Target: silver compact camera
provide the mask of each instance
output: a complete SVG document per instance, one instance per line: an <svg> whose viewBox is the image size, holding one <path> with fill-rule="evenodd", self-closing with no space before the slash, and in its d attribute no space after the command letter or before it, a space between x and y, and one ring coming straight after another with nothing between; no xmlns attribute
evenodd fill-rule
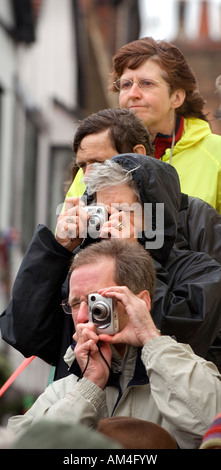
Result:
<svg viewBox="0 0 221 470"><path fill-rule="evenodd" d="M89 317L89 321L94 323L96 327L97 334L104 334L113 335L118 332L118 318L117 299L104 297L96 293L93 293L88 296Z"/></svg>
<svg viewBox="0 0 221 470"><path fill-rule="evenodd" d="M99 232L104 222L108 221L108 213L107 209L103 206L100 206L93 205L89 206L85 206L84 209L86 210L90 217L88 223L88 231L89 235L93 238L97 238L99 236Z"/></svg>

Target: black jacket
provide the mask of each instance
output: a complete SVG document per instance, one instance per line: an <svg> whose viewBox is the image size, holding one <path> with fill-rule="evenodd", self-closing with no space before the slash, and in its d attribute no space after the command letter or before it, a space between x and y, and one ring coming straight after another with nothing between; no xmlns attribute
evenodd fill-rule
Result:
<svg viewBox="0 0 221 470"><path fill-rule="evenodd" d="M203 253L178 250L173 246L177 236L177 223L181 199L178 176L175 169L171 166L155 159L133 154L125 154L112 158L130 171L138 187L142 203L149 202L153 203L153 231L155 226L156 202L164 202L164 245L159 249L150 251L153 257L157 275L156 292L151 313L156 324L163 334L175 335L177 340L190 344L196 353L204 357L217 335L221 326L221 267L216 261ZM13 287L11 302L0 318L0 325L3 339L27 356L36 355L48 362L57 366L56 379L68 374L63 361L63 355L68 345L72 342L73 326L71 315L65 315L60 305L63 298L68 298L68 273L71 260L74 255L60 245L47 227L39 224L26 252ZM139 241L145 243L145 233Z"/></svg>
<svg viewBox="0 0 221 470"><path fill-rule="evenodd" d="M177 232L176 245L179 249L203 252L208 254L221 265L221 215L212 206L201 199L182 194L180 209L178 219L178 228ZM221 329L207 353L206 359L215 363L221 373Z"/></svg>
<svg viewBox="0 0 221 470"><path fill-rule="evenodd" d="M213 258L221 265L221 215L213 206L198 198L189 196L185 194L182 194L181 202L178 219L178 225L176 242L176 246L180 249L202 252L209 254Z"/></svg>

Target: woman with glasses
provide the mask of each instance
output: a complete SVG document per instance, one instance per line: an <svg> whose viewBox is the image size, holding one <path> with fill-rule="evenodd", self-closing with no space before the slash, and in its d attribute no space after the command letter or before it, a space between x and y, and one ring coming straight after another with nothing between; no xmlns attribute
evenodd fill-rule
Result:
<svg viewBox="0 0 221 470"><path fill-rule="evenodd" d="M151 140L155 147L155 157L173 165L177 170L180 180L182 193L202 199L210 204L221 213L221 137L212 133L204 111L205 102L200 93L195 76L182 53L176 46L166 41L156 41L152 38L146 37L125 45L116 54L113 59L113 68L111 90L119 93L119 103L121 107L131 109L143 120L149 131Z"/></svg>
<svg viewBox="0 0 221 470"><path fill-rule="evenodd" d="M132 42L123 46L113 58L113 71L111 79L110 90L119 93L119 107L132 110L142 119L149 131L152 143L155 149L155 157L173 165L176 169L179 175L182 192L201 199L213 206L221 214L221 136L212 134L204 109L205 102L199 91L195 76L182 53L175 45L165 41L156 41L152 38L147 37ZM69 189L68 196L76 195L76 189L82 180L82 172L78 171L74 185Z"/></svg>

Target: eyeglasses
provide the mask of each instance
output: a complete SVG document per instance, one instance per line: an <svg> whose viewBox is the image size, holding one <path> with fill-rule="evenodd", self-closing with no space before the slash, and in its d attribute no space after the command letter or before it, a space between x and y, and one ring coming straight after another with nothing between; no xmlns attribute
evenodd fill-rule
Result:
<svg viewBox="0 0 221 470"><path fill-rule="evenodd" d="M131 89L134 83L137 83L140 88L146 90L148 90L152 88L158 84L163 82L158 81L158 80L146 78L142 78L136 82L130 79L126 79L119 78L121 79L117 79L114 83L115 87L120 91L124 91L123 92L127 91Z"/></svg>
<svg viewBox="0 0 221 470"><path fill-rule="evenodd" d="M80 306L83 301L87 303L87 299L80 300L76 300L71 306L68 299L69 298L65 299L61 302L61 305L63 309L66 314L71 314L75 312L75 309L79 309Z"/></svg>
<svg viewBox="0 0 221 470"><path fill-rule="evenodd" d="M64 299L63 301L62 299L61 305L63 309L66 314L72 314L72 308L70 304L69 305L69 301L68 299Z"/></svg>

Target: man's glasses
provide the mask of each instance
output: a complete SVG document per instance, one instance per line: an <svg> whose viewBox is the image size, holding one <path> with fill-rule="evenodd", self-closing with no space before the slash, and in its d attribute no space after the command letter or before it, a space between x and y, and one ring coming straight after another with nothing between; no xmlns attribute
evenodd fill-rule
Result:
<svg viewBox="0 0 221 470"><path fill-rule="evenodd" d="M68 299L64 299L61 304L61 305L63 309L66 314L72 314L72 308L70 304L69 305L69 301Z"/></svg>
<svg viewBox="0 0 221 470"><path fill-rule="evenodd" d="M158 80L146 78L142 78L136 82L130 79L126 79L120 78L121 79L117 79L114 83L115 87L120 91L127 91L131 89L134 83L137 83L140 88L146 90L148 90L152 88L158 84L163 82L158 81Z"/></svg>
<svg viewBox="0 0 221 470"><path fill-rule="evenodd" d="M80 306L83 301L87 303L87 299L85 298L81 300L76 300L71 306L68 299L69 298L65 299L61 302L61 305L63 309L66 314L70 314L75 313L76 309L78 310Z"/></svg>

